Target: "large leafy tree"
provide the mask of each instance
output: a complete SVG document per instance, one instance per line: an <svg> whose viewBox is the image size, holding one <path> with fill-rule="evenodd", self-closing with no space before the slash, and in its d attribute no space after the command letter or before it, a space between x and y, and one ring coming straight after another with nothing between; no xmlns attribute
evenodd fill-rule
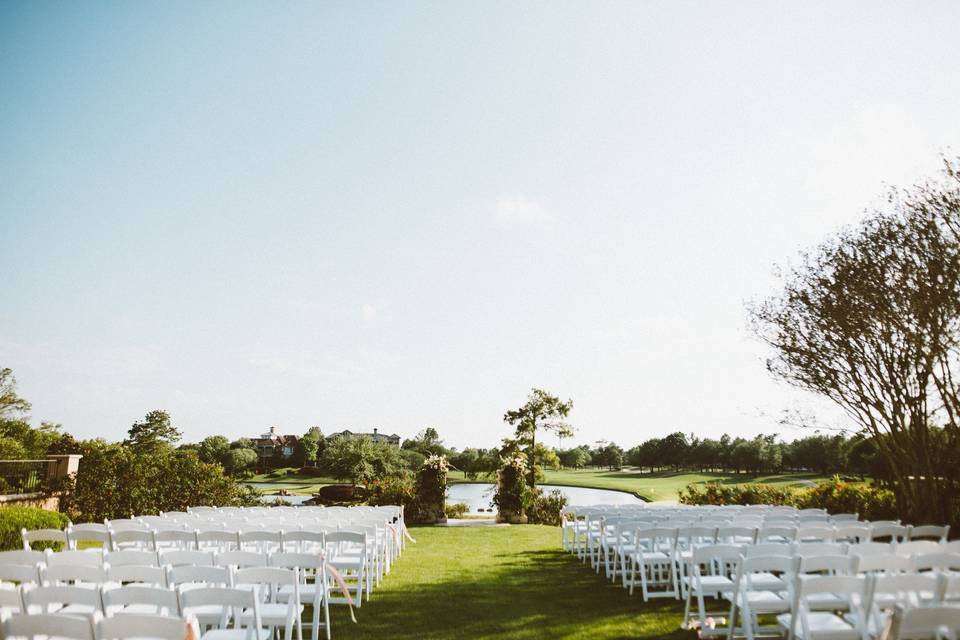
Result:
<svg viewBox="0 0 960 640"><path fill-rule="evenodd" d="M16 379L11 369L3 367L0 371L0 459L41 459L45 457L50 447L61 438L60 425L43 421L39 427L31 427L29 414L31 403L18 395Z"/></svg>
<svg viewBox="0 0 960 640"><path fill-rule="evenodd" d="M325 444L325 440L320 427L313 426L302 437L298 439L296 450L296 456L297 460L302 465L315 463L322 448Z"/></svg>
<svg viewBox="0 0 960 640"><path fill-rule="evenodd" d="M375 442L367 437L341 437L336 438L328 444L321 460L321 468L335 478L349 481L354 484L366 485L374 480L386 477L400 470L403 464L397 447L383 442Z"/></svg>
<svg viewBox="0 0 960 640"><path fill-rule="evenodd" d="M148 413L142 421L134 423L128 432L128 438L124 443L133 448L139 450L152 450L176 443L181 437L180 431L172 425L170 414L162 410L155 410Z"/></svg>
<svg viewBox="0 0 960 640"><path fill-rule="evenodd" d="M893 477L898 507L907 521L957 521L958 453L960 449L960 389L957 378L960 362L960 163L947 161L943 177L890 195L887 204L854 228L848 229L800 259L799 263L784 274L783 293L752 308L757 333L776 353L767 366L775 376L832 400L875 442Z"/></svg>
<svg viewBox="0 0 960 640"><path fill-rule="evenodd" d="M542 389L534 388L529 395L526 403L517 409L508 411L504 414L504 421L515 428L515 436L519 444L525 447L529 464L527 483L532 488L536 486L537 447L537 432L552 432L564 437L571 437L574 429L564 421L573 407L572 400L563 401L558 397Z"/></svg>

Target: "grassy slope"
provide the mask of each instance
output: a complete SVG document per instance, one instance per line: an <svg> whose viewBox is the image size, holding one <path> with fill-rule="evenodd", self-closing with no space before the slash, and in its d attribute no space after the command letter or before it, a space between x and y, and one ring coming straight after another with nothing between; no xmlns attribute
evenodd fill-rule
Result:
<svg viewBox="0 0 960 640"><path fill-rule="evenodd" d="M692 473L688 472L672 473L642 474L626 470L621 472L589 469L585 470L546 471L547 483L576 486L623 490L641 495L653 501L675 501L679 491L691 483L704 483L710 481L719 481L727 484L758 483L792 486L801 486L802 481L816 480L824 477L813 474L787 474L763 476L751 476L720 473ZM450 477L451 482L463 482L462 474L454 472Z"/></svg>
<svg viewBox="0 0 960 640"><path fill-rule="evenodd" d="M680 490L690 483L702 483L710 481L719 481L727 484L758 483L792 486L801 486L802 482L825 478L814 474L799 474L795 473L764 476L751 476L720 473L694 473L686 472L674 473L642 474L630 471L611 471L588 469L575 470L547 471L547 482L556 484L621 490L639 494L653 501L675 501ZM311 495L322 485L337 483L334 479L298 475L288 475L277 478L266 474L254 476L249 482L273 484L275 488L265 490L268 494L281 487L295 494ZM462 473L452 471L448 479L452 483L465 482ZM481 479L482 483L490 481Z"/></svg>
<svg viewBox="0 0 960 640"><path fill-rule="evenodd" d="M554 638L627 638L683 640L697 637L692 633L679 630L683 604L670 600L654 600L645 605L639 595L630 596L559 549L560 529L540 526L517 526L509 527L424 527L411 530L418 544L411 544L371 599L357 611L358 624L353 626L343 607L333 607L333 636L383 640L400 639L493 638L500 640Z"/></svg>

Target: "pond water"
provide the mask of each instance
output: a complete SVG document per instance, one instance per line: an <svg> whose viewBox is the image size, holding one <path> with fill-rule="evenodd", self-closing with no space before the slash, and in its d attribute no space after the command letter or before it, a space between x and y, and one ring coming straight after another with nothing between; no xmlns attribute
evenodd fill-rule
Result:
<svg viewBox="0 0 960 640"><path fill-rule="evenodd" d="M537 485L545 491L556 489L560 490L567 498L570 505L595 505L604 504L611 505L644 503L641 499L631 494L619 491L589 488L549 485ZM494 485L482 483L451 484L448 488L447 503L464 503L468 505L471 513L495 513L495 509L492 505L492 498L494 491Z"/></svg>

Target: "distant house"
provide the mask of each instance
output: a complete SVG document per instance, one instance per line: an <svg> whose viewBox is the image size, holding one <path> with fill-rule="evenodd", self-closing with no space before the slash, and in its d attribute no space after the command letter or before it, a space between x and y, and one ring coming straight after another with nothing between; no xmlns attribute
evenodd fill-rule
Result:
<svg viewBox="0 0 960 640"><path fill-rule="evenodd" d="M376 442L386 442L395 446L400 446L401 437L395 434L387 435L379 433L378 428L374 427L372 433L352 432L348 430L333 433L326 437L328 441L338 437L367 437Z"/></svg>
<svg viewBox="0 0 960 640"><path fill-rule="evenodd" d="M276 434L276 427L270 427L269 431L252 440L258 456L258 465L262 467L273 459L276 450L279 445L280 448L280 454L285 460L293 457L298 438L295 434L282 435Z"/></svg>

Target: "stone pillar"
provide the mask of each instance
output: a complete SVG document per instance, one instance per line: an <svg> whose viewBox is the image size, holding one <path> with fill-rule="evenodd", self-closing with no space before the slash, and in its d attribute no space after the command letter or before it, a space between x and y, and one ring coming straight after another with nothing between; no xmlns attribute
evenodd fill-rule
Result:
<svg viewBox="0 0 960 640"><path fill-rule="evenodd" d="M83 456L79 454L57 454L47 456L48 465L47 470L47 476L48 480L53 480L65 478L71 476L75 476L78 470L80 460Z"/></svg>

